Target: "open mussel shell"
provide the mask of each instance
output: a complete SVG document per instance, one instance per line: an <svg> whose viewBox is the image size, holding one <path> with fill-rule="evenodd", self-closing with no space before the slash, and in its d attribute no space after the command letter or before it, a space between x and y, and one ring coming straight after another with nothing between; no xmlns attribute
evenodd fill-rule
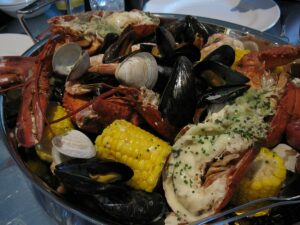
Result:
<svg viewBox="0 0 300 225"><path fill-rule="evenodd" d="M172 74L167 84L165 89L162 94L161 99L159 106L159 109L163 116L169 120L171 124L177 127L181 127L188 123L192 121L192 119L195 109L196 103L195 86L195 82L192 68L192 64L189 59L184 56L181 56L176 60Z"/></svg>
<svg viewBox="0 0 300 225"><path fill-rule="evenodd" d="M195 45L191 44L186 44L180 47L175 50L175 58L176 58L180 56L185 56L193 63L200 60L201 56L201 54L199 50Z"/></svg>
<svg viewBox="0 0 300 225"><path fill-rule="evenodd" d="M204 24L199 22L195 17L191 16L187 16L185 17L186 25L186 35L189 35L188 41L191 42L193 42L195 38L196 35L198 35L203 39L203 43L204 45L207 41L210 34L209 30L208 29Z"/></svg>
<svg viewBox="0 0 300 225"><path fill-rule="evenodd" d="M118 40L119 36L118 34L114 33L108 33L105 37L101 46L100 53L104 53L109 47L111 45L116 41Z"/></svg>
<svg viewBox="0 0 300 225"><path fill-rule="evenodd" d="M206 80L206 82L210 84L212 86L222 86L220 85L214 85L214 83L203 74L206 74L206 71L210 71L216 75L214 76L209 76L207 77L212 77L219 76L219 78L224 80L225 81L224 85L240 85L249 82L249 78L225 65L219 62L215 61L207 60L205 60L198 63L194 66L194 71L195 75L201 77Z"/></svg>
<svg viewBox="0 0 300 225"><path fill-rule="evenodd" d="M134 190L127 187L122 190L111 190L104 194L98 194L93 196L96 201L97 206L114 218L123 223L121 224L148 224L153 223L161 219L164 214L165 214L167 209L165 201L161 195L157 193L149 193L142 191Z"/></svg>
<svg viewBox="0 0 300 225"><path fill-rule="evenodd" d="M88 194L99 193L110 190L118 190L122 187L114 184L119 184L128 181L133 175L132 169L124 164L117 162L109 160L101 160L97 158L93 158L89 159L72 159L64 162L60 164L56 165L54 172L59 179L65 187L69 190L82 193L83 194Z"/></svg>
<svg viewBox="0 0 300 225"><path fill-rule="evenodd" d="M118 37L116 41L109 45L109 47L105 50L103 58L103 63L112 63L120 61L120 60L131 53L131 47L135 41L137 39L133 30L130 31L124 32Z"/></svg>
<svg viewBox="0 0 300 225"><path fill-rule="evenodd" d="M215 61L219 62L225 65L231 67L235 59L235 51L231 46L227 45L223 45L216 49L206 56L204 60Z"/></svg>
<svg viewBox="0 0 300 225"><path fill-rule="evenodd" d="M167 58L168 59L173 58L175 54L176 44L175 40L171 32L170 32L165 28L161 26L160 26L156 28L156 40L157 46L159 50L161 57Z"/></svg>
<svg viewBox="0 0 300 225"><path fill-rule="evenodd" d="M123 62L119 64L115 73L115 76L120 83L130 86L137 87L142 87L144 86L149 89L153 88L157 81L158 75L158 66L154 57L150 53L144 52L139 52L126 58Z"/></svg>
<svg viewBox="0 0 300 225"><path fill-rule="evenodd" d="M217 104L232 100L241 95L247 90L251 87L248 85L234 85L232 86L222 86L213 88L208 90L204 92L198 101L198 105L202 105L206 103Z"/></svg>
<svg viewBox="0 0 300 225"><path fill-rule="evenodd" d="M67 80L75 80L77 79L87 71L90 65L90 61L89 56L87 52L82 50L82 49L79 44L73 43L67 43L62 46L54 53L52 61L52 65L54 72L59 73L57 74L68 76Z"/></svg>

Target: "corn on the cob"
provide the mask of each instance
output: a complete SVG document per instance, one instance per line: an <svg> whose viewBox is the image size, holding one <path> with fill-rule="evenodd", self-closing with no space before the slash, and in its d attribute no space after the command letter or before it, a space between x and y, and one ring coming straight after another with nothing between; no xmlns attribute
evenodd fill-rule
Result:
<svg viewBox="0 0 300 225"><path fill-rule="evenodd" d="M250 201L255 199L269 197L278 195L280 189L286 177L286 169L284 164L284 160L278 155L270 150L262 147L259 154L250 167L244 178L241 181L233 198L232 202L235 204L242 204Z"/></svg>
<svg viewBox="0 0 300 225"><path fill-rule="evenodd" d="M132 168L134 172L134 176L129 180L128 184L134 188L144 190L150 192L154 189L158 181L167 158L167 157L171 151L171 146L167 143L144 130L124 120L116 120L111 125L104 129L103 133L96 138L96 146L97 154L100 158L107 159L111 159L125 164Z"/></svg>
<svg viewBox="0 0 300 225"><path fill-rule="evenodd" d="M45 127L41 141L35 147L38 156L43 160L50 162L52 162L52 157L51 153L52 145L51 141L53 137L53 134L48 126L46 127ZM54 133L54 135L59 135L64 133L70 130L74 129L73 125L69 117L66 119L61 121L50 125L52 130ZM62 106L56 105L50 105L46 116L48 121L51 122L64 116L68 114L66 112L65 110Z"/></svg>

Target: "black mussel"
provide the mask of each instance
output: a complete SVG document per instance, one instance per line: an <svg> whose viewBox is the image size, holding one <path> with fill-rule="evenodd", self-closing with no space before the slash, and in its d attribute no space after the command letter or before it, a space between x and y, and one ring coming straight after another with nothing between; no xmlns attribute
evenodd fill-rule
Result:
<svg viewBox="0 0 300 225"><path fill-rule="evenodd" d="M193 63L200 60L201 56L201 54L199 50L195 45L191 44L186 44L180 47L175 50L175 58L176 58L180 56L185 56Z"/></svg>
<svg viewBox="0 0 300 225"><path fill-rule="evenodd" d="M298 59L298 61L291 64L291 68L290 72L292 77L295 77L300 78L300 62Z"/></svg>
<svg viewBox="0 0 300 225"><path fill-rule="evenodd" d="M72 159L64 162L60 164L56 165L54 172L56 175L66 188L68 190L79 192L84 194L88 194L97 193L113 189L119 189L119 186L114 184L123 183L130 179L133 175L132 169L124 164L113 161L107 160L101 160L97 158L93 158L89 159Z"/></svg>
<svg viewBox="0 0 300 225"><path fill-rule="evenodd" d="M185 125L190 122L192 122L192 118L195 110L196 104L195 85L193 72L192 68L192 64L188 58L184 56L180 56L176 61L173 70L172 74L167 84L165 89L162 94L159 106L159 109L163 116L167 118L171 124L179 128Z"/></svg>
<svg viewBox="0 0 300 225"><path fill-rule="evenodd" d="M196 94L196 98L199 99L199 97L203 95L204 92L205 94L205 91L209 88L209 84L201 77L195 77L195 86Z"/></svg>
<svg viewBox="0 0 300 225"><path fill-rule="evenodd" d="M212 86L234 85L238 85L243 84L249 82L249 78L248 78L242 74L221 63L216 61L205 60L198 63L194 66L194 71L195 75L203 78ZM214 83L214 81L218 79L225 81L222 84L222 81ZM209 75L207 75L207 71L211 71Z"/></svg>
<svg viewBox="0 0 300 225"><path fill-rule="evenodd" d="M50 80L50 85L52 92L51 90L50 100L56 102L62 102L62 99L64 94L65 88L65 84L66 80L65 77L59 76L52 76Z"/></svg>
<svg viewBox="0 0 300 225"><path fill-rule="evenodd" d="M104 53L109 47L112 44L118 40L119 36L118 34L114 33L108 33L105 37L101 46L100 53Z"/></svg>
<svg viewBox="0 0 300 225"><path fill-rule="evenodd" d="M153 48L156 46L155 42L150 42L152 43L140 43L140 49L138 49L142 52L147 52L152 53Z"/></svg>
<svg viewBox="0 0 300 225"><path fill-rule="evenodd" d="M119 61L119 59L127 55L131 52L131 47L135 41L136 40L136 36L134 31L132 30L129 31L124 33L124 31L122 34L117 40L107 48L104 54L103 61L103 63L112 63L118 61Z"/></svg>
<svg viewBox="0 0 300 225"><path fill-rule="evenodd" d="M171 32L171 33L175 39L176 42L181 43L186 42L185 32L186 30L186 21L184 20L177 20L165 26L167 30Z"/></svg>
<svg viewBox="0 0 300 225"><path fill-rule="evenodd" d="M168 30L161 26L160 26L156 28L156 40L157 46L159 50L161 57L169 59L174 57L175 53L176 44L175 40L173 36Z"/></svg>
<svg viewBox="0 0 300 225"><path fill-rule="evenodd" d="M241 95L247 90L248 90L250 86L248 85L235 85L231 86L225 86L217 87L210 89L206 91L202 95L198 100L197 105L200 106L204 105L208 103L215 104L223 103L227 101L230 101Z"/></svg>
<svg viewBox="0 0 300 225"><path fill-rule="evenodd" d="M125 187L121 190L111 190L107 192L102 194L98 194L93 196L96 201L97 206L112 217L123 224L148 224L153 223L161 219L166 212L167 207L165 201L161 195L157 193L150 193L142 191L134 190L128 187Z"/></svg>
<svg viewBox="0 0 300 225"><path fill-rule="evenodd" d="M157 92L158 93L162 94L172 74L172 67L164 66L158 64L158 78L156 83L153 89L153 91Z"/></svg>
<svg viewBox="0 0 300 225"><path fill-rule="evenodd" d="M207 41L210 34L210 33L206 26L202 23L198 21L195 17L191 16L187 16L185 17L186 25L186 31L185 31L188 38L188 42L193 43L196 36L203 39L203 43L204 45Z"/></svg>
<svg viewBox="0 0 300 225"><path fill-rule="evenodd" d="M208 55L206 56L204 60L216 61L221 63L230 67L233 63L235 59L235 51L231 46L227 45L223 45L213 51Z"/></svg>

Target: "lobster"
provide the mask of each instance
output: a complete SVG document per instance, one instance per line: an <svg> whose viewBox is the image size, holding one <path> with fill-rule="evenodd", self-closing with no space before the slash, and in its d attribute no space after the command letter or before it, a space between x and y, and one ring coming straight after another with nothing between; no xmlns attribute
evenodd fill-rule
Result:
<svg viewBox="0 0 300 225"><path fill-rule="evenodd" d="M63 105L71 115L74 114L72 118L79 128L89 132L99 133L102 128L107 126L117 119L124 119L138 126L141 122L142 118L157 132L166 139L170 141L174 139L176 132L175 128L169 123L167 119L163 118L157 107L149 102L145 101L144 91L138 88L121 86L113 87L103 84L112 89L96 97L90 101L85 97L81 96L73 96L65 92L63 99Z"/></svg>
<svg viewBox="0 0 300 225"><path fill-rule="evenodd" d="M285 133L287 136L287 140L291 140L289 144L296 149L300 149L300 143L294 138L300 135L299 133L299 129L295 129L295 123L297 124L300 119L300 89L299 85L288 81L288 76L285 75L289 73L288 68L284 68L285 71L275 75L275 80L279 89L283 90L283 94L280 99L276 99L278 102L278 106L275 113L270 122L270 127L267 136L265 145L271 148L277 145L280 141ZM257 88L261 87L263 79L274 76L265 71L270 70L277 66L285 65L295 60L300 57L300 46L283 45L279 47L274 47L258 52L252 52L246 55L239 61L236 69L247 76L250 80L252 87Z"/></svg>
<svg viewBox="0 0 300 225"><path fill-rule="evenodd" d="M52 70L51 61L55 46L55 42L50 40L43 48L41 52L35 57L1 57L0 59L1 87L6 87L14 83L21 83L1 90L1 92L17 87L22 87L22 100L17 120L16 129L16 137L18 144L24 147L31 147L38 143L42 137L45 121L45 114L48 102L49 82L49 77Z"/></svg>
<svg viewBox="0 0 300 225"><path fill-rule="evenodd" d="M234 192L236 187L258 153L260 147L265 146L272 147L281 141L284 133L288 134L288 127L295 121L299 121L299 115L300 109L299 105L300 89L296 84L289 80L288 67L284 67L280 74L268 71L279 65L283 65L292 61L300 57L299 47L282 46L273 48L259 52L254 52L247 54L239 61L237 70L248 76L253 89L261 89L265 95L265 103L269 102L271 107L273 107L273 112L262 117L268 125L264 132L263 139L255 138L250 139L244 138L240 138L241 132L230 136L230 131L226 130L231 125L227 121L225 116L230 114L230 108L234 108L238 113L239 108L235 108L236 103L224 108L224 111L217 112L215 116L210 115L205 122L186 126L179 134L173 147L173 151L168 159L163 176L163 186L168 203L173 212L167 216L165 224L187 224L196 220L210 216L218 212L228 204ZM287 137L288 143L299 149L298 143L295 137L299 136L299 129L297 130L294 125L291 129L292 138ZM276 60L282 55L289 56L283 60ZM251 116L259 118L258 114L263 113L257 111ZM224 120L224 127L219 125ZM270 63L274 59L274 64ZM256 106L251 109L256 110Z"/></svg>

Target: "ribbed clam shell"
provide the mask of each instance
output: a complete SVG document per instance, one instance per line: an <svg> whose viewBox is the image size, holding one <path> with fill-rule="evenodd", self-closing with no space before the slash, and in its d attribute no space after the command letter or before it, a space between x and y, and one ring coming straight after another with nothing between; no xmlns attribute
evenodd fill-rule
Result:
<svg viewBox="0 0 300 225"><path fill-rule="evenodd" d="M82 50L82 48L77 44L73 43L69 43L62 46L54 53L52 61L53 70L57 73L63 75L68 76L67 80L75 80L77 79L86 72L90 65L90 61L89 56L87 52Z"/></svg>
<svg viewBox="0 0 300 225"><path fill-rule="evenodd" d="M94 146L91 140L83 133L77 130L71 130L61 135L55 136L52 140L53 147L52 151L61 153L65 156L73 158L91 158L95 156L96 155L96 151Z"/></svg>
<svg viewBox="0 0 300 225"><path fill-rule="evenodd" d="M129 57L122 62L118 67L115 74L116 78L123 84L136 87L141 87L145 86L147 88L152 89L156 83L158 75L158 68L157 63L154 57L150 53L144 52L139 52Z"/></svg>

